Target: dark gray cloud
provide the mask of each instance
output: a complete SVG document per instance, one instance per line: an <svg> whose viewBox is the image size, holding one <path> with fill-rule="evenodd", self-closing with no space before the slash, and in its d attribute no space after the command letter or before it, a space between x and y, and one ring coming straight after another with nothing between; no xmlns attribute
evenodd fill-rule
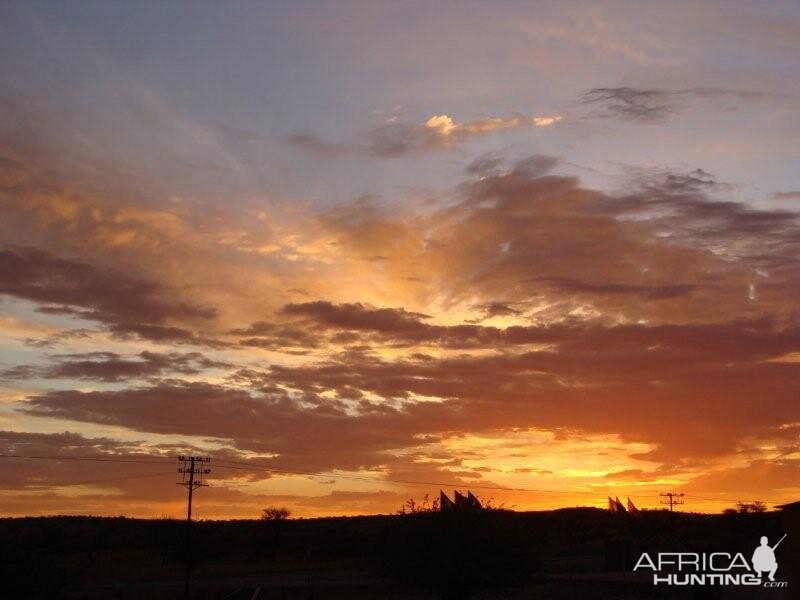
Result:
<svg viewBox="0 0 800 600"><path fill-rule="evenodd" d="M402 309L380 308L372 308L360 303L342 304L335 304L325 301L286 304L281 311L282 314L294 317L309 318L319 324L334 328L358 331L394 332L406 330L416 331L423 320L431 317L420 313L409 312Z"/></svg>
<svg viewBox="0 0 800 600"><path fill-rule="evenodd" d="M126 340L139 338L159 343L168 343L204 346L216 349L222 349L230 346L229 342L181 327L143 323L120 322L107 324L107 329L117 338Z"/></svg>
<svg viewBox="0 0 800 600"><path fill-rule="evenodd" d="M672 90L653 88L638 88L624 86L614 87L593 88L583 93L580 99L583 104L600 107L597 116L614 117L645 122L655 122L662 121L683 111L691 100L724 98L742 101L753 101L773 99L783 96L769 92L708 87L700 87Z"/></svg>
<svg viewBox="0 0 800 600"><path fill-rule="evenodd" d="M258 321L245 328L233 329L229 333L240 338L239 343L244 346L255 347L274 350L281 350L291 352L304 352L305 350L319 347L321 340L317 332L295 324L262 321Z"/></svg>
<svg viewBox="0 0 800 600"><path fill-rule="evenodd" d="M377 405L355 418L340 401L318 399L314 394L306 394L301 398L293 398L277 388L259 394L211 384L174 381L152 386L101 392L55 391L32 397L23 410L31 415L63 418L87 422L124 426L138 431L201 436L226 440L240 450L278 454L277 458L266 459L275 468L309 470L374 468L386 462L385 450L398 447L409 447L417 444L415 427L405 423L399 411Z"/></svg>
<svg viewBox="0 0 800 600"><path fill-rule="evenodd" d="M0 251L0 293L37 302L64 305L64 312L73 311L75 307L89 309L79 314L84 317L90 315L99 320L115 321L124 319L160 322L171 316L211 318L216 314L214 310L187 304L171 302L161 296L164 291L158 284L105 269L96 268L84 262L55 256L45 251L30 247L7 247Z"/></svg>
<svg viewBox="0 0 800 600"><path fill-rule="evenodd" d="M797 420L798 365L785 357L800 351L796 305L798 286L798 222L795 213L754 209L723 199L729 188L704 170L635 172L624 193L612 194L586 188L575 178L551 173L558 160L536 155L505 170L494 169L457 186L448 205L423 215L382 212L367 200L326 213L316 222L340 253L372 263L377 255L387 280L418 276L419 286L429 285L444 306L472 306L482 317L477 322L445 325L399 301L394 307L316 299L293 302L229 332L241 345L315 356L298 365L247 365L216 384L161 379L105 391L41 391L20 404L28 415L126 427L140 432L224 439L234 448L272 456L266 461L277 468L318 472L330 469L386 469L396 474L416 468L409 456L416 449L465 432L498 434L518 427L621 436L628 441L651 443L654 450L641 456L671 466L736 452L738 440L772 433ZM197 339L198 334L185 323L206 321L211 315L180 316L180 312L159 311L162 289L120 285L155 307L138 313L110 297L89 301L58 278L18 272L11 281L16 295L44 303L44 311L82 316L106 315L106 327L115 333L176 341ZM94 355L58 358L71 376L119 380L135 371L138 378L162 377L202 368L197 358ZM480 325L489 316L513 317L518 324L505 328ZM80 266L76 280L91 290L92 277ZM479 477L479 473L460 467L446 476ZM29 255L11 250L16 265ZM445 467L430 467L444 477Z"/></svg>
<svg viewBox="0 0 800 600"><path fill-rule="evenodd" d="M189 443L155 444L139 440L125 441L104 437L87 437L76 432L44 433L21 431L0 431L0 454L4 455L0 472L0 487L9 495L3 509L9 514L34 514L38 511L49 513L57 509L72 514L86 501L85 514L92 514L109 501L120 501L120 506L110 509L110 513L139 508L135 503L147 508L143 516L152 515L153 503L176 501L176 456L183 454L208 454L209 449ZM243 462L246 457L230 447L214 448L215 460ZM234 473L254 481L271 477L269 472L240 466ZM67 490L76 486L84 488L79 496ZM221 478L230 473L221 468L216 471L216 477Z"/></svg>
<svg viewBox="0 0 800 600"><path fill-rule="evenodd" d="M100 322L119 335L136 334L149 339L193 340L194 334L166 324L169 320L209 321L217 315L216 309L177 300L165 285L105 268L96 267L84 261L55 256L47 251L30 247L6 247L0 251L0 293L18 298L49 305L39 309L43 312L53 314L64 314Z"/></svg>
<svg viewBox="0 0 800 600"><path fill-rule="evenodd" d="M481 317L477 319L468 321L470 323L479 323L483 321L494 317L513 316L522 316L524 312L515 308L512 305L507 303L494 301L473 306L473 309L478 310L482 313Z"/></svg>
<svg viewBox="0 0 800 600"><path fill-rule="evenodd" d="M317 136L311 133L289 135L288 140L289 144L301 150L326 158L334 158L354 153L354 148L346 144L326 142Z"/></svg>
<svg viewBox="0 0 800 600"><path fill-rule="evenodd" d="M163 353L143 351L135 358L122 356L112 352L98 352L51 355L52 364L45 366L22 365L0 372L0 379L31 379L35 378L58 379L87 379L108 382L115 382L132 379L149 378L174 373L184 375L196 374L213 369L223 369L231 367L230 363L211 359L198 352L181 353L177 352Z"/></svg>
<svg viewBox="0 0 800 600"><path fill-rule="evenodd" d="M150 449L146 449L141 441L125 442L108 438L88 438L74 432L52 433L43 433L12 431L0 431L0 454L27 456L61 457L63 461L15 458L5 458L0 473L0 486L6 489L48 490L53 486L70 485L99 480L120 478L119 464L96 461L74 461L73 458L124 458L130 460L141 460L164 461L163 465L130 463L124 474L131 476L154 472L171 470L171 461Z"/></svg>
<svg viewBox="0 0 800 600"><path fill-rule="evenodd" d="M393 158L455 149L469 139L484 136L499 131L523 128L549 127L561 120L561 116L532 117L519 114L503 117L488 117L460 123L446 115L435 115L422 123L415 123L394 118L374 126L365 132L358 141L350 144L328 142L311 133L294 134L288 138L289 143L299 149L327 158L349 155L364 156L378 158Z"/></svg>
<svg viewBox="0 0 800 600"><path fill-rule="evenodd" d="M35 395L22 405L28 414L127 427L138 431L223 438L236 448L277 455L274 466L314 471L332 468L374 467L386 463L388 450L409 449L459 431L488 432L527 427L621 435L627 440L652 443L657 450L645 458L671 464L686 459L730 454L741 438L766 434L800 418L795 398L800 391L799 363L779 360L788 354L800 351L800 326L785 330L765 320L708 325L629 325L605 326L582 323L498 330L491 328L485 338L494 355L438 357L419 355L388 361L360 351L345 352L328 360L301 365L242 370L230 381L239 387L172 381L150 386L103 392L54 391ZM538 344L537 350L514 347L522 342ZM418 401L419 396L441 398L439 403ZM447 335L458 336L461 328L453 327ZM438 341L442 331L430 332Z"/></svg>
<svg viewBox="0 0 800 600"><path fill-rule="evenodd" d="M502 157L492 154L485 154L480 156L479 156L470 162L465 169L465 174L473 176L483 176L497 173L499 168L503 163L504 161Z"/></svg>
<svg viewBox="0 0 800 600"><path fill-rule="evenodd" d="M633 120L650 121L659 121L675 114L674 93L657 89L643 89L627 87L618 87L616 88L595 88L587 91L581 96L581 100L584 104L601 106L601 116L615 116Z"/></svg>
<svg viewBox="0 0 800 600"><path fill-rule="evenodd" d="M800 280L800 221L796 212L785 210L762 210L724 199L731 187L699 168L686 173L666 170L634 172L623 193L609 194L585 188L574 178L541 172L553 164L535 156L506 171L463 183L459 188L459 201L428 217L408 219L382 214L373 206L359 204L328 217L326 223L343 249L359 256L385 256L384 269L404 277L420 275L421 287L444 297L446 302L474 302L475 296L512 303L548 305L538 318L562 318L575 309L585 313L587 307L603 315L624 315L625 319L696 321L718 320L723 314L710 308L725 303L727 314L741 320L764 314L788 316L795 310L785 300L797 293Z"/></svg>
<svg viewBox="0 0 800 600"><path fill-rule="evenodd" d="M525 339L522 328L494 329L475 325L490 316L560 319L574 310L595 312L601 321L614 322L607 315L624 315L626 321L646 320L651 323L704 323L731 320L747 321L768 316L779 322L793 321L796 308L785 300L797 293L800 275L800 224L796 212L758 209L722 199L730 187L699 168L685 173L659 170L635 172L625 194L611 195L582 188L574 178L546 174L556 163L555 158L534 156L509 170L462 184L462 199L423 220L384 215L365 202L326 217L326 223L342 248L362 257L384 256L385 268L405 277L418 264L426 276L417 279L455 303L478 297L504 299L472 306L484 313L480 319L453 326L431 325L423 315L397 307L374 307L358 302L337 304L325 300L288 304L273 318L233 331L249 345L271 348L311 349L336 344L435 344L453 348L480 348Z"/></svg>
<svg viewBox="0 0 800 600"><path fill-rule="evenodd" d="M775 192L772 197L779 200L800 200L800 191L782 191L780 192Z"/></svg>
<svg viewBox="0 0 800 600"><path fill-rule="evenodd" d="M629 295L638 297L644 300L662 300L680 297L689 295L700 290L702 286L694 284L639 285L626 283L617 283L606 281L595 281L579 280L562 277L537 278L536 281L548 286L552 286L554 290L568 294L579 294L599 297L613 295Z"/></svg>

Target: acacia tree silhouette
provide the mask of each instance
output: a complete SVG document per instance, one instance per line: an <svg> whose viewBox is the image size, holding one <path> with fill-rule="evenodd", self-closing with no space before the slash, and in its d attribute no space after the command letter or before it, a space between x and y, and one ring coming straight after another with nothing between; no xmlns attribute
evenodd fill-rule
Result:
<svg viewBox="0 0 800 600"><path fill-rule="evenodd" d="M275 521L288 519L291 515L291 511L285 507L281 507L273 506L262 509L261 520L271 521Z"/></svg>

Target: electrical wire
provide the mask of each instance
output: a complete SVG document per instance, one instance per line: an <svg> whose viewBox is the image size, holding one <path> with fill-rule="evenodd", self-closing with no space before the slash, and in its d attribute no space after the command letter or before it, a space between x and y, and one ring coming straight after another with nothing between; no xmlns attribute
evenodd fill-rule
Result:
<svg viewBox="0 0 800 600"><path fill-rule="evenodd" d="M236 461L222 461L213 462L214 467L246 471L258 471L294 475L300 475L312 477L325 476L378 484L385 483L414 486L454 488L462 488L467 487L478 490L507 491L546 494L553 494L563 496L574 496L575 494L602 495L602 492L595 493L590 491L563 492L556 490L551 490L474 484L456 484L444 482L395 479L390 478L378 479L372 477L343 474L332 472L317 473L308 471L282 469L262 464ZM42 460L103 462L114 463L154 464L171 464L164 460L112 458L106 457L57 456L10 454L0 454L0 459L7 458Z"/></svg>
<svg viewBox="0 0 800 600"><path fill-rule="evenodd" d="M123 476L108 478L87 480L76 482L72 482L61 484L56 483L50 484L46 487L68 487L98 483L112 482L116 481L138 479L163 476L168 475L173 475L173 471L152 473L137 475Z"/></svg>
<svg viewBox="0 0 800 600"><path fill-rule="evenodd" d="M64 456L27 455L14 454L0 454L0 458L15 458L22 459L45 460L74 461L84 461L99 462L120 463L153 464L172 464L172 461L145 459L134 459L114 458L98 457Z"/></svg>
<svg viewBox="0 0 800 600"><path fill-rule="evenodd" d="M691 494L685 494L685 497L696 500L702 500L720 502L745 502L740 499L729 498L711 497L698 496ZM784 501L758 500L767 504L778 504ZM754 502L757 500L752 500L749 502Z"/></svg>
<svg viewBox="0 0 800 600"><path fill-rule="evenodd" d="M379 484L393 483L399 485L449 488L447 489L464 488L492 491L521 492L536 494L550 494L563 497L572 497L579 495L601 496L609 494L607 490L594 492L586 490L567 491L461 483L457 484L438 481L424 481L387 478L379 479L372 477L330 472L317 472L283 469L253 462L217 460L212 464L217 468L245 471L258 471L282 474L315 477L321 476ZM170 460L74 456L57 456L10 454L0 454L0 459L18 459L97 462L111 463L154 464L164 465L171 464ZM72 486L94 483L159 476L170 473L165 472L86 481L66 484ZM693 494L685 494L685 498L717 502L734 502L731 498L697 496ZM624 494L634 498L649 498L650 496ZM765 504L777 504L780 502L764 500Z"/></svg>
<svg viewBox="0 0 800 600"><path fill-rule="evenodd" d="M361 481L379 484L384 483L393 483L402 485L432 487L465 488L498 491L510 491L534 493L551 493L565 495L569 495L573 493L560 492L556 490L546 490L536 489L461 483L457 484L441 482L406 480L388 478L378 479L372 477L342 474L331 472L316 473L282 469L267 466L230 461L218 461L213 464L217 468L224 468L247 471L264 471L284 474L301 475L313 477L322 476ZM579 493L592 494L588 491Z"/></svg>
<svg viewBox="0 0 800 600"><path fill-rule="evenodd" d="M565 491L517 487L495 486L466 483L457 484L434 481L424 481L395 479L391 478L377 479L373 477L343 474L332 472L315 473L282 469L260 464L235 461L218 460L213 464L217 468L223 468L247 471L260 471L315 477L321 476L362 481L378 484L385 483L393 483L401 485L431 487L438 487L451 489L462 488L481 490L515 492L523 492L537 494L550 494L563 497L573 497L577 495L582 495L594 497L608 495L608 490L600 491L581 490ZM651 495L637 495L625 493L625 496L638 499L651 498Z"/></svg>

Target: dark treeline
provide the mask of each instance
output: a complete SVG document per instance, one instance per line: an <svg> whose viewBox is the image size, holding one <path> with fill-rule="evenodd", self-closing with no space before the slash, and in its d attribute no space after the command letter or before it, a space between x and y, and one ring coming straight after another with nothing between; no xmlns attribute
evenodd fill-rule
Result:
<svg viewBox="0 0 800 600"><path fill-rule="evenodd" d="M194 598L223 598L242 579L262 580L286 590L283 597L292 598L293 588L314 589L315 598L341 597L326 591L326 585L345 589L351 582L375 590L393 590L395 598L463 598L493 590L507 590L541 583L560 573L603 571L629 571L641 551L739 551L749 556L759 535L777 536L782 530L778 513L707 515L671 513L662 511L644 512L639 515L616 515L596 509L566 509L554 511L521 513L499 510L462 513L424 513L405 515L284 520L200 521L188 525L182 521L117 518L63 517L0 519L0 576L3 598L174 598L187 566L191 566ZM362 598L353 590L342 597Z"/></svg>

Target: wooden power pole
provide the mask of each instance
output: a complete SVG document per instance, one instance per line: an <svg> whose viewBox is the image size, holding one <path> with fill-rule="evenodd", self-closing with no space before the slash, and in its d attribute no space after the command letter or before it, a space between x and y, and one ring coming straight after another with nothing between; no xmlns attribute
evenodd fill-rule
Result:
<svg viewBox="0 0 800 600"><path fill-rule="evenodd" d="M193 493L196 488L208 485L203 482L203 477L211 472L210 468L204 465L210 463L211 457L189 456L178 456L179 465L177 473L181 474L181 481L176 483L187 488L188 492L187 513L187 522L191 522Z"/></svg>
<svg viewBox="0 0 800 600"><path fill-rule="evenodd" d="M669 505L670 512L672 512L674 505L684 504L684 493L666 492L659 494L661 504Z"/></svg>

